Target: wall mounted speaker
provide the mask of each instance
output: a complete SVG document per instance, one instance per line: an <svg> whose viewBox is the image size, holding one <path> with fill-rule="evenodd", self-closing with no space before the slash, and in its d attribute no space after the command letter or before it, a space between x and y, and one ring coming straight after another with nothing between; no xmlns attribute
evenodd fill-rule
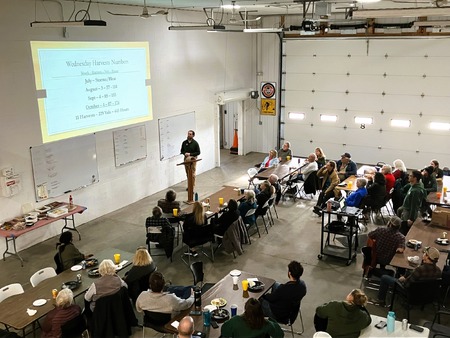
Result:
<svg viewBox="0 0 450 338"><path fill-rule="evenodd" d="M257 99L259 96L258 91L251 91L251 98L253 99Z"/></svg>

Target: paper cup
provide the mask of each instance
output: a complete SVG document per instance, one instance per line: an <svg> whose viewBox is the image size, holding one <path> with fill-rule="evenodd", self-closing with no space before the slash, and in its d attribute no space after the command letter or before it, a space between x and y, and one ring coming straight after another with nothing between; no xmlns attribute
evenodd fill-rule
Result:
<svg viewBox="0 0 450 338"><path fill-rule="evenodd" d="M121 255L119 254L114 254L114 260L116 264L119 264L121 260Z"/></svg>
<svg viewBox="0 0 450 338"><path fill-rule="evenodd" d="M246 279L242 281L242 287L244 292L248 290L248 285L249 287L248 279L247 281Z"/></svg>
<svg viewBox="0 0 450 338"><path fill-rule="evenodd" d="M178 210L179 209L175 208L173 210L173 216L175 216L175 218L178 214Z"/></svg>
<svg viewBox="0 0 450 338"><path fill-rule="evenodd" d="M238 283L239 277L237 276L233 276L232 278L234 286L235 285L239 284Z"/></svg>
<svg viewBox="0 0 450 338"><path fill-rule="evenodd" d="M219 198L219 205L222 206L223 206L224 202L224 199L223 198Z"/></svg>
<svg viewBox="0 0 450 338"><path fill-rule="evenodd" d="M290 156L286 156L286 160L289 161L290 161L291 157Z"/></svg>

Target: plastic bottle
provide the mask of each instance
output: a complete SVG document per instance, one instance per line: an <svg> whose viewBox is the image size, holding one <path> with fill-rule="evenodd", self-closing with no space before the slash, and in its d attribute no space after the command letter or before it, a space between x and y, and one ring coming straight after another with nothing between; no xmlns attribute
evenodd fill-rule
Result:
<svg viewBox="0 0 450 338"><path fill-rule="evenodd" d="M389 311L387 317L387 332L394 332L395 328L395 312L391 311Z"/></svg>
<svg viewBox="0 0 450 338"><path fill-rule="evenodd" d="M194 292L194 304L197 309L200 309L201 307L201 289L199 287L195 287Z"/></svg>
<svg viewBox="0 0 450 338"><path fill-rule="evenodd" d="M198 193L196 192L195 194L194 201L198 201Z"/></svg>
<svg viewBox="0 0 450 338"><path fill-rule="evenodd" d="M73 199L71 194L69 197L69 207L72 207L73 205Z"/></svg>

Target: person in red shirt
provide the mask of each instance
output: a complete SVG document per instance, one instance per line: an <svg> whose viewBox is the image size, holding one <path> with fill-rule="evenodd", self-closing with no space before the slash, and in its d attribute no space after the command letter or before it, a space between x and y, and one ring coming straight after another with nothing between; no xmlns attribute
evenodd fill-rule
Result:
<svg viewBox="0 0 450 338"><path fill-rule="evenodd" d="M386 180L386 194L389 195L390 195L391 190L394 188L395 182L396 179L392 173L392 168L390 165L386 164L382 167L381 171L384 175Z"/></svg>

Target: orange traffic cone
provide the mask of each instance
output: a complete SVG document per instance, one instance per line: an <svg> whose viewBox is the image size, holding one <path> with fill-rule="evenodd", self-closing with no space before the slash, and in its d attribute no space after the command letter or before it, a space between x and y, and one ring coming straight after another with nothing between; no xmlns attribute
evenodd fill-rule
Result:
<svg viewBox="0 0 450 338"><path fill-rule="evenodd" d="M236 129L234 129L234 138L232 147L230 149L230 154L238 154L238 130Z"/></svg>

